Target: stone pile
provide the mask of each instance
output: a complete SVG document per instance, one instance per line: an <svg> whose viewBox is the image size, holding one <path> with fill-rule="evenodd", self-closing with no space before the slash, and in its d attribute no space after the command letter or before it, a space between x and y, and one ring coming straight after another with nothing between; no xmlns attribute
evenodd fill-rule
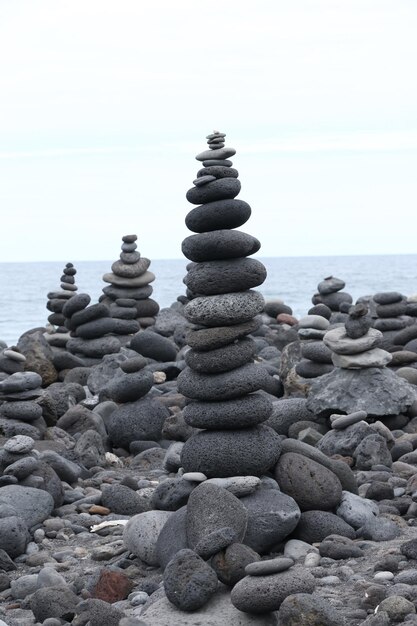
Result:
<svg viewBox="0 0 417 626"><path fill-rule="evenodd" d="M187 193L187 200L197 206L186 215L186 225L194 234L183 240L182 251L191 261L184 282L194 297L184 308L184 316L196 327L187 334L187 341L190 348L185 355L187 366L178 377L178 390L193 401L188 404L184 412L185 421L191 426L203 429L186 441L181 454L182 465L187 472L201 471L208 477L221 477L241 475L261 475L276 462L279 455L279 438L273 430L262 425L272 411L271 401L258 391L267 385L269 375L263 367L254 363L255 343L248 335L258 327L259 323L255 318L264 308L263 296L251 289L262 284L267 273L262 263L248 257L259 249L259 241L250 235L234 229L243 225L250 217L251 208L245 201L235 199L241 188L237 172L229 158L235 154L235 149L224 147L224 134L216 132L208 136L209 149L197 155L196 160L203 162L193 186Z"/></svg>
<svg viewBox="0 0 417 626"><path fill-rule="evenodd" d="M341 303L345 303L352 304L352 297L347 292L343 292L345 285L344 281L333 276L329 276L322 280L318 285L318 292L312 298L312 302L314 305L323 304L327 305L333 312L339 312Z"/></svg>
<svg viewBox="0 0 417 626"><path fill-rule="evenodd" d="M97 363L106 355L118 352L121 347L121 342L117 335L124 335L137 332L138 324L136 320L124 320L111 317L109 309L104 303L90 305L91 297L87 294L78 294L66 303L62 311L65 316L65 325L70 332L71 336L67 343L67 350L82 359L86 365L93 365Z"/></svg>
<svg viewBox="0 0 417 626"><path fill-rule="evenodd" d="M26 371L13 373L4 380L0 381L0 429L2 434L8 437L12 437L16 435L25 435L39 440L46 428L42 415L42 408L36 401L42 394L42 379L40 375L35 372Z"/></svg>
<svg viewBox="0 0 417 626"><path fill-rule="evenodd" d="M295 366L295 370L298 375L304 378L314 378L329 373L333 368L331 352L323 342L323 338L329 326L329 320L320 315L307 315L300 319L298 323L298 334L301 341L301 361Z"/></svg>
<svg viewBox="0 0 417 626"><path fill-rule="evenodd" d="M24 365L26 361L26 357L13 347L12 348L4 347L0 352L0 381L6 378L10 375L15 373L24 371Z"/></svg>
<svg viewBox="0 0 417 626"><path fill-rule="evenodd" d="M78 289L75 282L76 269L72 263L67 263L63 270L60 287L61 287L61 291L52 292L48 293L48 299L46 307L51 313L48 317L48 322L54 326L56 326L66 334L67 330L64 326L65 324L65 317L62 312L64 306L68 300L73 297Z"/></svg>
<svg viewBox="0 0 417 626"><path fill-rule="evenodd" d="M366 304L360 303L349 308L349 317L345 324L329 330L323 338L324 343L331 351L335 370L313 383L310 392L308 406L316 415L328 411L352 413L359 410L365 410L369 415L376 416L392 415L400 413L412 404L414 395L409 385L401 381L398 377L385 367L393 359L390 353L378 347L382 343L383 335L379 330L373 328Z"/></svg>
<svg viewBox="0 0 417 626"><path fill-rule="evenodd" d="M136 319L141 327L146 327L154 324L156 316L159 310L159 305L150 296L153 290L151 284L155 279L155 275L148 269L151 263L149 259L141 256L136 243L137 235L124 235L122 241L120 259L114 262L111 267L112 272L103 274L103 281L110 284L102 290L104 295L100 297L100 302L109 306L111 316L117 319L130 320Z"/></svg>

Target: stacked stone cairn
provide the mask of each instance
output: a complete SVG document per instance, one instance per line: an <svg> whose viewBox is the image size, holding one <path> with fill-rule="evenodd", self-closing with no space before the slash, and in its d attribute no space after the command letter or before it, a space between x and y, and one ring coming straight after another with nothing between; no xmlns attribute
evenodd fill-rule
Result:
<svg viewBox="0 0 417 626"><path fill-rule="evenodd" d="M387 344L391 344L391 339L395 338L395 333L403 329L407 326L407 313L408 309L406 297L398 292L378 292L372 298L375 309L375 317L373 321L373 327L383 332Z"/></svg>
<svg viewBox="0 0 417 626"><path fill-rule="evenodd" d="M60 286L62 291L49 292L47 296L48 300L46 306L51 313L48 317L48 321L51 326L43 336L49 344L59 349L65 349L69 336L68 330L65 325L65 317L62 311L67 301L76 295L78 288L75 282L76 269L72 263L67 263L64 267Z"/></svg>
<svg viewBox="0 0 417 626"><path fill-rule="evenodd" d="M98 364L105 355L119 352L122 343L115 334L125 335L128 323L132 333L137 331L138 325L135 320L121 320L112 318L108 307L103 303L90 305L91 299L89 294L79 294L68 300L63 309L63 313L65 317L65 326L70 332L70 337L67 343L67 350L81 359L86 366Z"/></svg>
<svg viewBox="0 0 417 626"><path fill-rule="evenodd" d="M37 400L42 394L42 378L38 373L29 371L13 373L5 379L0 381L0 429L3 435L7 437L13 437L17 435L22 435L34 438L39 440L46 429L46 425L42 416L42 409Z"/></svg>
<svg viewBox="0 0 417 626"><path fill-rule="evenodd" d="M333 370L332 356L331 352L327 346L323 343L323 338L329 326L329 319L320 315L307 315L300 319L298 323L298 333L301 344L301 354L302 358L295 368L297 374L304 378L315 378L328 373Z"/></svg>
<svg viewBox="0 0 417 626"><path fill-rule="evenodd" d="M125 320L136 320L141 327L147 327L155 324L155 317L159 310L159 305L150 296L153 290L151 284L155 279L155 275L148 269L151 262L148 258L142 257L137 248L137 235L124 235L122 241L120 259L114 262L111 267L112 272L103 275L103 281L111 284L104 288L100 301L109 306L110 314L113 318Z"/></svg>
<svg viewBox="0 0 417 626"><path fill-rule="evenodd" d="M251 208L245 201L235 199L241 188L237 172L228 158L236 154L234 149L224 147L224 134L215 132L207 137L209 149L197 155L196 159L203 164L191 189L187 193L187 200L197 206L186 215L186 225L195 234L186 238L182 245L183 252L191 261L184 282L195 297L184 307L184 316L196 327L188 333L187 340L190 348L185 355L187 366L178 377L178 390L192 400L184 412L185 421L192 426L203 429L185 442L181 459L185 471L199 471L210 477L222 477L239 475L260 475L273 465L279 454L279 440L273 430L261 425L270 415L272 408L270 400L258 392L267 384L268 373L263 367L254 363L255 343L247 335L258 327L259 323L255 318L264 308L263 296L251 289L265 282L266 270L262 263L248 257L259 249L259 242L250 235L234 229L243 225L250 218Z"/></svg>
<svg viewBox="0 0 417 626"><path fill-rule="evenodd" d="M317 415L333 412L352 413L364 409L370 417L380 416L397 415L413 404L414 392L410 386L385 367L392 359L392 354L380 348L383 338L382 332L372 327L372 320L368 313L368 308L363 302L350 307L348 319L344 325L331 329L324 335L323 340L332 353L332 359L335 369L312 384L307 404L309 409Z"/></svg>
<svg viewBox="0 0 417 626"><path fill-rule="evenodd" d="M318 292L312 298L313 305L324 304L328 306L333 312L339 312L341 304L352 304L352 297L347 292L343 292L345 285L344 281L333 276L329 276L322 280L318 285Z"/></svg>

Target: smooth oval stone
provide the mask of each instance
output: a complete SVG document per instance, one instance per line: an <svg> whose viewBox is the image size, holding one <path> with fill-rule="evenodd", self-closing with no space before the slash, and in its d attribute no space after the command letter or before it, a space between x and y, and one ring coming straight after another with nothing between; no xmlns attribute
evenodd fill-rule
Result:
<svg viewBox="0 0 417 626"><path fill-rule="evenodd" d="M249 563L260 560L260 556L248 546L241 543L232 543L224 550L219 552L212 557L211 561L211 565L216 573L220 581L226 585L233 586L245 576L245 566Z"/></svg>
<svg viewBox="0 0 417 626"><path fill-rule="evenodd" d="M108 354L119 352L120 348L120 341L115 337L111 336L107 336L89 340L78 337L75 337L68 340L67 345L67 350L74 354L78 353L88 357L97 358L101 358Z"/></svg>
<svg viewBox="0 0 417 626"><path fill-rule="evenodd" d="M201 169L197 172L197 178L208 176L212 176L217 179L228 177L237 178L239 174L237 170L233 168L229 167L221 166L212 166L210 167L205 167Z"/></svg>
<svg viewBox="0 0 417 626"><path fill-rule="evenodd" d="M376 307L376 314L381 318L388 318L400 316L406 314L407 310L407 303L405 300L401 300L401 301L390 304L378 304Z"/></svg>
<svg viewBox="0 0 417 626"><path fill-rule="evenodd" d="M198 154L195 158L199 161L203 162L207 160L220 160L227 159L232 156L236 154L236 150L232 148L223 148L213 150L209 149L202 152Z"/></svg>
<svg viewBox="0 0 417 626"><path fill-rule="evenodd" d="M346 333L349 338L356 339L366 335L370 329L372 325L372 321L370 317L366 315L358 318L349 317L345 324Z"/></svg>
<svg viewBox="0 0 417 626"><path fill-rule="evenodd" d="M303 593L307 594L312 593L316 585L316 581L312 574L306 569L301 566L295 566L285 571L279 573L260 576L247 576L238 582L233 588L231 594L231 603L239 610L248 613L260 614L267 613L278 610L284 600L291 595Z"/></svg>
<svg viewBox="0 0 417 626"><path fill-rule="evenodd" d="M42 386L42 378L38 373L30 371L26 372L16 372L4 380L0 381L0 393L8 394L9 393L23 392L29 390L35 390Z"/></svg>
<svg viewBox="0 0 417 626"><path fill-rule="evenodd" d="M304 358L311 360L318 363L327 364L332 364L332 353L330 349L321 341L304 342L301 347L301 353Z"/></svg>
<svg viewBox="0 0 417 626"><path fill-rule="evenodd" d="M0 407L0 416L12 419L20 420L26 422L31 422L42 417L42 408L38 403L27 401L18 401L16 402L7 402Z"/></svg>
<svg viewBox="0 0 417 626"><path fill-rule="evenodd" d="M285 557L277 557L277 558L249 563L245 568L245 574L253 576L260 576L264 575L273 574L287 570L294 565L294 561L292 559Z"/></svg>
<svg viewBox="0 0 417 626"><path fill-rule="evenodd" d="M148 393L152 387L154 382L152 372L148 371L139 371L118 377L114 377L106 386L104 391L114 402L121 403L134 402Z"/></svg>
<svg viewBox="0 0 417 626"><path fill-rule="evenodd" d="M205 176L201 176L201 177L194 180L193 183L196 187L199 187L207 184L208 183L213 181L216 180L216 176L206 175Z"/></svg>
<svg viewBox="0 0 417 626"><path fill-rule="evenodd" d="M373 348L381 343L383 336L381 332L375 329L370 329L367 334L356 339L353 339L347 336L345 327L343 326L328 330L323 339L326 346L335 353L343 355L351 355L365 352Z"/></svg>
<svg viewBox="0 0 417 626"><path fill-rule="evenodd" d="M331 510L339 504L342 496L342 486L337 476L327 468L313 460L296 453L289 452L282 454L275 469L275 477L282 491L294 499L302 511L311 510Z"/></svg>
<svg viewBox="0 0 417 626"><path fill-rule="evenodd" d="M130 348L145 357L148 357L160 362L164 362L175 361L178 350L174 342L167 338L151 330L145 330L137 333L130 341Z"/></svg>
<svg viewBox="0 0 417 626"><path fill-rule="evenodd" d="M137 318L151 318L156 315L159 311L159 306L157 302L150 298L142 300L138 300L136 304ZM141 324L144 326L146 325L142 320Z"/></svg>
<svg viewBox="0 0 417 626"><path fill-rule="evenodd" d="M116 261L112 264L111 269L114 274L121 277L130 278L135 278L144 274L150 265L150 261L147 257L142 257L134 263L127 264L121 261Z"/></svg>
<svg viewBox="0 0 417 626"><path fill-rule="evenodd" d="M187 440L184 444L181 454L181 462L185 471L201 471L208 477L223 477L243 475L261 476L277 462L281 451L281 441L279 436L269 427L261 425L251 428L238 429L230 431L201 431Z"/></svg>
<svg viewBox="0 0 417 626"><path fill-rule="evenodd" d="M143 287L118 287L111 285L103 288L103 293L110 298L116 299L121 298L131 299L138 300L142 300L148 298L152 294L153 290L152 285L147 285Z"/></svg>
<svg viewBox="0 0 417 626"><path fill-rule="evenodd" d="M196 330L190 330L186 332L185 339L187 344L192 348L199 351L213 350L231 344L236 340L249 334L256 331L261 326L261 321L258 317L243 323L229 326L221 326L210 328L204 328Z"/></svg>
<svg viewBox="0 0 417 626"><path fill-rule="evenodd" d="M210 430L242 428L256 425L265 421L270 416L273 407L272 402L267 396L258 393L254 393L228 401L192 402L186 406L183 413L185 422L191 426Z"/></svg>
<svg viewBox="0 0 417 626"><path fill-rule="evenodd" d="M137 235L135 234L129 234L122 237L122 241L129 244L134 243L136 240L137 242Z"/></svg>
<svg viewBox="0 0 417 626"><path fill-rule="evenodd" d="M229 199L212 202L198 206L190 211L185 218L186 227L193 232L200 233L222 229L232 229L243 225L249 218L251 214L251 206L243 200Z"/></svg>
<svg viewBox="0 0 417 626"><path fill-rule="evenodd" d="M238 498L242 498L243 496L247 496L255 492L261 483L260 477L250 476L234 476L236 477L218 478L210 478L205 481L209 484L214 484L227 490Z"/></svg>
<svg viewBox="0 0 417 626"><path fill-rule="evenodd" d="M329 326L329 322L326 318L319 315L308 315L301 318L298 322L299 328L305 328L310 329L310 328L318 330L326 330Z"/></svg>
<svg viewBox="0 0 417 626"><path fill-rule="evenodd" d="M87 307L79 311L74 313L71 317L66 319L65 326L71 330L75 330L78 326L103 318L107 318L111 315L109 309L104 303L99 303Z"/></svg>
<svg viewBox="0 0 417 626"><path fill-rule="evenodd" d="M326 278L318 284L318 290L320 294L325 295L333 293L339 291L345 287L345 282L342 280L332 276Z"/></svg>
<svg viewBox="0 0 417 626"><path fill-rule="evenodd" d="M263 310L265 302L263 297L258 291L248 290L248 291L198 297L189 302L184 308L184 314L187 320L195 324L200 324L208 326L229 326L248 321Z"/></svg>
<svg viewBox="0 0 417 626"><path fill-rule="evenodd" d="M267 275L265 267L261 262L255 259L243 258L222 260L197 263L191 267L183 281L192 292L202 295L211 295L235 292L240 292L261 285L264 281Z"/></svg>
<svg viewBox="0 0 417 626"><path fill-rule="evenodd" d="M246 531L248 514L246 508L237 497L225 489L206 481L197 485L190 495L187 506L187 521L186 530L188 545L195 550L207 537L213 534L219 542L223 543L226 535L223 531L226 527L231 529L235 538L218 548L213 544L211 554L215 553L236 541L241 541ZM211 555L206 552L203 556L207 558Z"/></svg>
<svg viewBox="0 0 417 626"><path fill-rule="evenodd" d="M220 166L225 167L232 167L233 163L231 160L227 159L223 160L219 159L208 159L202 162L204 167Z"/></svg>
<svg viewBox="0 0 417 626"><path fill-rule="evenodd" d="M138 262L141 257L140 253L136 251L126 252L128 251L122 251L120 255L120 259L123 263L132 264Z"/></svg>
<svg viewBox="0 0 417 626"><path fill-rule="evenodd" d="M387 351L377 348L372 349L358 354L345 355L333 353L332 359L335 366L346 369L357 369L377 367L385 367L392 359L392 355Z"/></svg>
<svg viewBox="0 0 417 626"><path fill-rule="evenodd" d="M236 178L224 178L220 179L216 179L201 186L195 186L187 191L186 198L190 203L198 205L225 199L233 199L238 195L241 189L241 182Z"/></svg>
<svg viewBox="0 0 417 626"><path fill-rule="evenodd" d="M3 355L8 358L19 363L24 363L26 360L26 356L23 354L14 350L10 349L6 349L3 351Z"/></svg>
<svg viewBox="0 0 417 626"><path fill-rule="evenodd" d="M155 276L151 271L146 271L139 276L133 278L129 278L118 276L113 273L105 273L103 276L103 281L109 283L113 285L124 287L142 287L147 285L155 280Z"/></svg>
<svg viewBox="0 0 417 626"><path fill-rule="evenodd" d="M258 239L244 232L233 230L223 229L189 236L182 241L182 251L185 256L192 261L200 262L236 258L249 256L255 253L260 249L261 245Z"/></svg>
<svg viewBox="0 0 417 626"><path fill-rule="evenodd" d="M87 339L95 339L103 336L109 333L115 332L116 326L116 319L109 317L102 317L102 318L94 320L78 326L74 332L76 337L79 337Z"/></svg>
<svg viewBox="0 0 417 626"><path fill-rule="evenodd" d="M392 304L400 301L404 299L404 295L398 292L393 291L391 292L379 292L374 295L373 299L377 304L384 305Z"/></svg>
<svg viewBox="0 0 417 626"><path fill-rule="evenodd" d="M353 424L366 419L368 414L364 411L357 411L347 415L343 415L335 414L330 416L331 426L334 429L338 430L343 429Z"/></svg>
<svg viewBox="0 0 417 626"><path fill-rule="evenodd" d="M81 293L71 297L66 303L63 308L62 312L65 316L65 317L69 318L75 313L84 309L88 306L91 301L91 297L87 294Z"/></svg>
<svg viewBox="0 0 417 626"><path fill-rule="evenodd" d="M297 363L295 367L295 371L298 376L308 379L314 378L330 373L333 369L333 364L322 363L307 359L303 359Z"/></svg>
<svg viewBox="0 0 417 626"><path fill-rule="evenodd" d="M131 442L144 440L147 441L157 441L162 438L161 432L165 419L170 415L168 409L156 400L143 398L138 401L126 404L113 411L106 423L107 430L114 447L121 447L128 449Z"/></svg>
<svg viewBox="0 0 417 626"><path fill-rule="evenodd" d="M187 397L199 400L215 401L220 397L224 400L230 400L254 392L268 385L269 375L266 369L259 364L251 363L242 366L226 373L214 374L202 374L192 371L188 366L180 373L177 380L178 386L178 391Z"/></svg>
<svg viewBox="0 0 417 626"><path fill-rule="evenodd" d="M317 304L321 303L326 305L333 311L339 311L341 306L345 303L352 304L352 299L351 295L345 292L340 291L327 294L315 294L312 299L312 304Z"/></svg>
<svg viewBox="0 0 417 626"><path fill-rule="evenodd" d="M245 337L227 346L213 350L201 352L190 349L185 354L185 360L188 366L196 372L214 374L229 371L245 364L252 360L257 349L255 341L251 338Z"/></svg>
<svg viewBox="0 0 417 626"><path fill-rule="evenodd" d="M176 553L165 569L164 574L164 591L169 601L181 610L186 611L194 611L205 605L212 595L216 592L218 585L217 577L213 569L199 556L193 550L187 549L183 549Z"/></svg>
<svg viewBox="0 0 417 626"><path fill-rule="evenodd" d="M406 323L405 319L397 318L382 318L374 320L373 326L374 328L383 332L395 330L396 331L400 330L406 327Z"/></svg>

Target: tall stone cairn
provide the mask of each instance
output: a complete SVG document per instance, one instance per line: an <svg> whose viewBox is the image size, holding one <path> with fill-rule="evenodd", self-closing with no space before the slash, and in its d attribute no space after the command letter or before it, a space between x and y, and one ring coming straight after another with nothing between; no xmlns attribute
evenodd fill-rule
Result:
<svg viewBox="0 0 417 626"><path fill-rule="evenodd" d="M186 193L187 201L197 206L188 213L185 220L187 226L194 234L183 240L182 251L190 261L184 282L187 286L190 300L184 308L184 316L194 325L185 337L190 348L185 355L187 366L178 377L178 390L191 400L184 410L185 421L191 426L203 429L185 442L180 459L185 472L196 471L202 472L208 477L223 477L243 475L260 476L276 463L280 452L280 437L269 427L261 424L271 415L272 402L266 395L257 392L267 385L268 373L262 366L254 362L256 343L248 335L259 327L260 323L256 317L264 309L264 299L260 293L252 289L262 284L266 277L266 269L258 260L247 258L260 249L260 242L249 234L234 229L243 225L251 216L251 208L246 201L235 199L241 188L237 172L229 158L236 154L234 149L225 147L225 135L216 131L207 137L209 148L195 157L204 167L198 171L194 186Z"/></svg>

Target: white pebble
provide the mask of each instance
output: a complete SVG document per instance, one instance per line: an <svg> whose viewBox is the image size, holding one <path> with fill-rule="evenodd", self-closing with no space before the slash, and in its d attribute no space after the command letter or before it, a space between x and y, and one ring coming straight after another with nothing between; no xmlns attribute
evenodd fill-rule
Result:
<svg viewBox="0 0 417 626"><path fill-rule="evenodd" d="M376 580L385 581L393 580L394 579L394 575L392 572L388 571L379 571L374 575L374 579Z"/></svg>

